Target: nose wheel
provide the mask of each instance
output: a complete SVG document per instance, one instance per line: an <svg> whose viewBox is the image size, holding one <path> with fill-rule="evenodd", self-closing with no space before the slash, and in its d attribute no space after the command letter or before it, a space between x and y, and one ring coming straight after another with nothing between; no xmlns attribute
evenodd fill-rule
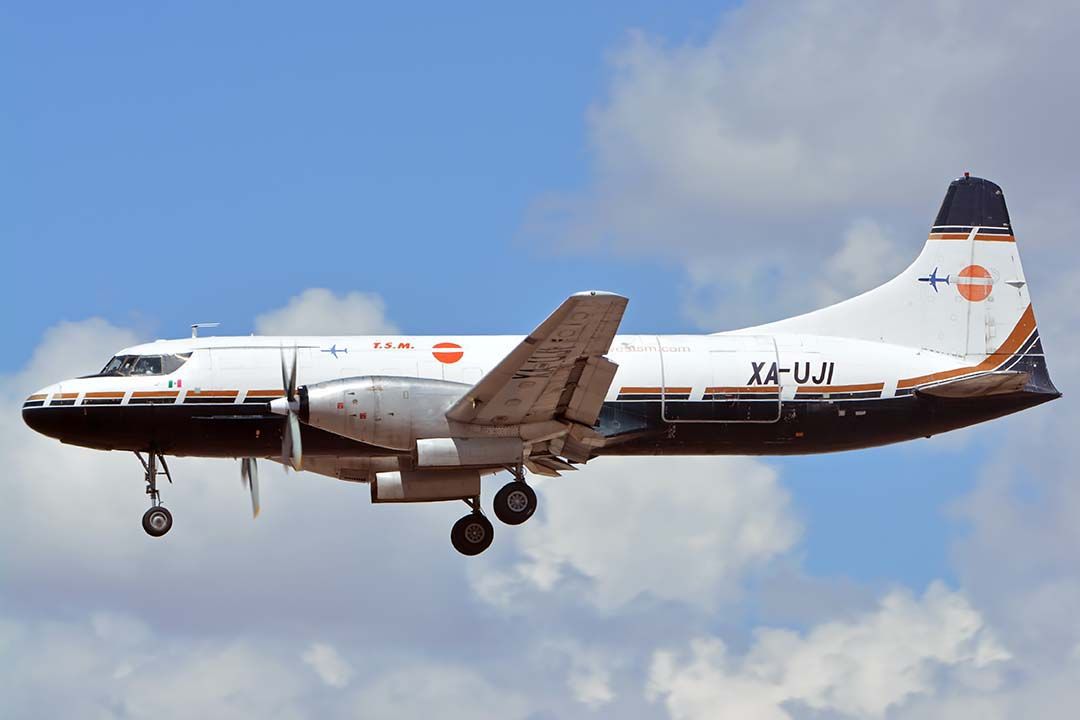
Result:
<svg viewBox="0 0 1080 720"><path fill-rule="evenodd" d="M172 528L173 520L171 513L163 506L156 506L147 510L142 519L142 524L143 528L147 534L153 537L160 537L166 534Z"/></svg>
<svg viewBox="0 0 1080 720"><path fill-rule="evenodd" d="M159 476L164 475L171 485L172 480L170 471L163 455L151 451L145 459L141 453L135 453L144 468L146 484L146 494L150 496L151 506L144 514L142 520L142 526L146 533L153 537L162 537L172 528L173 522L172 516L168 509L163 506L157 486L157 480Z"/></svg>

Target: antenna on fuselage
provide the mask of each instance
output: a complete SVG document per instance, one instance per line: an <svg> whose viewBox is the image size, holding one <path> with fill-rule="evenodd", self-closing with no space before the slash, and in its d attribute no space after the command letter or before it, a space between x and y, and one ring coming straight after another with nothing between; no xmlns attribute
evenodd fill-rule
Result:
<svg viewBox="0 0 1080 720"><path fill-rule="evenodd" d="M208 323L196 323L191 325L192 332L191 337L194 339L199 337L199 330L202 328L215 328L220 326L220 322L212 322Z"/></svg>

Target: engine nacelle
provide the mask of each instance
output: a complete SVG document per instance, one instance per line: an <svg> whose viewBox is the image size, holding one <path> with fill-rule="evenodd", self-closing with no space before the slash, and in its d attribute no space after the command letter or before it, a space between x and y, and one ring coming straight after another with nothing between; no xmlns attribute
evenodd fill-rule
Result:
<svg viewBox="0 0 1080 720"><path fill-rule="evenodd" d="M476 497L480 492L480 472L476 470L460 469L451 470L429 470L382 472L376 474L371 484L371 502L378 503L427 502L457 500Z"/></svg>
<svg viewBox="0 0 1080 720"><path fill-rule="evenodd" d="M300 388L300 422L361 442L401 451L411 451L419 438L447 437L451 435L449 423L445 416L450 407L470 389L470 385L436 380L385 376L363 376L320 383Z"/></svg>

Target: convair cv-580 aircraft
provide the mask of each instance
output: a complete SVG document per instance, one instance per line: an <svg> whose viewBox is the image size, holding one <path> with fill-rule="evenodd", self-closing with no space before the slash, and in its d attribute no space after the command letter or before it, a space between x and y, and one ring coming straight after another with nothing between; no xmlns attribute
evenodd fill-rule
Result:
<svg viewBox="0 0 1080 720"><path fill-rule="evenodd" d="M494 498L494 514L506 524L519 524L533 515L538 503L525 472L555 477L601 455L805 454L862 448L929 436L1023 410L1061 396L1050 379L1006 203L997 184L966 175L951 183L921 254L904 273L874 290L827 308L766 325L710 335L617 335L627 298L598 290L574 294L527 336L197 337L160 341L121 350L95 375L60 382L30 395L21 411L29 427L65 442L97 449L135 452L143 465L151 506L142 519L147 534L162 537L173 525L157 486L169 456L237 457L258 514L257 457L368 486L374 503L464 500L472 510L451 529L453 547L470 556L489 547L494 529L480 509L481 478L506 469L515 477Z"/></svg>

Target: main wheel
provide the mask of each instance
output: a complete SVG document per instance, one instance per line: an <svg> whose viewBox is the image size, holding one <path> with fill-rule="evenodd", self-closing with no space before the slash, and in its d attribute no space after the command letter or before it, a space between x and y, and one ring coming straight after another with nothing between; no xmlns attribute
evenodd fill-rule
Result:
<svg viewBox="0 0 1080 720"><path fill-rule="evenodd" d="M501 522L510 525L517 525L523 523L531 517L537 508L537 497L534 490L523 481L514 481L505 485L496 493L493 503L493 507L495 514Z"/></svg>
<svg viewBox="0 0 1080 720"><path fill-rule="evenodd" d="M164 506L155 506L147 510L142 519L142 524L146 533L153 537L160 537L166 534L171 528L173 524L173 519L171 514Z"/></svg>
<svg viewBox="0 0 1080 720"><path fill-rule="evenodd" d="M460 518L454 525L451 532L451 542L457 551L467 556L475 556L487 549L491 545L493 538L493 527L490 521L482 514L475 512Z"/></svg>

